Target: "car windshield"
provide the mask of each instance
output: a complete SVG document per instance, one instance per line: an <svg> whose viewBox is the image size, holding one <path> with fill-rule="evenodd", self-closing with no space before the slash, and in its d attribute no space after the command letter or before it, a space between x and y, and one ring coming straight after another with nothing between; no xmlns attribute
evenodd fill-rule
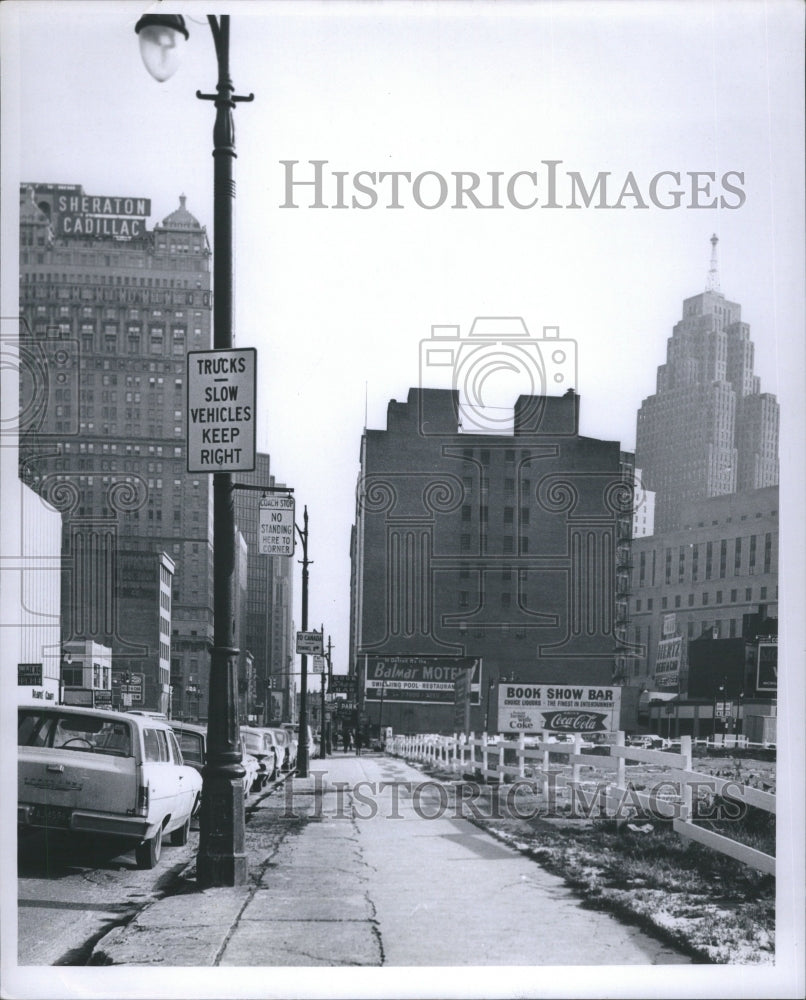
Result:
<svg viewBox="0 0 806 1000"><path fill-rule="evenodd" d="M258 733L244 733L243 735L245 746L250 753L254 755L263 753L264 749L263 741Z"/></svg>
<svg viewBox="0 0 806 1000"><path fill-rule="evenodd" d="M19 714L18 733L18 745L27 746L60 748L127 757L132 756L132 742L131 727L128 722L79 714L40 713L35 710L24 710Z"/></svg>

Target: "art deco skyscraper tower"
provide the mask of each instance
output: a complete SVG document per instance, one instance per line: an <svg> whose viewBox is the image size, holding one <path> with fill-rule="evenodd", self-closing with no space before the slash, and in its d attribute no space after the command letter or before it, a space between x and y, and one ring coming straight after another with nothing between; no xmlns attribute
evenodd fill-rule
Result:
<svg viewBox="0 0 806 1000"><path fill-rule="evenodd" d="M749 325L741 321L741 305L727 300L719 288L716 235L711 237L712 255L705 292L684 300L683 315L667 344L667 362L658 368L656 393L643 401L637 417L636 465L643 470L643 486L656 492L655 533L679 528L680 509L683 502L775 485L778 481L779 406L774 395L760 392L760 378L753 374L754 354Z"/></svg>

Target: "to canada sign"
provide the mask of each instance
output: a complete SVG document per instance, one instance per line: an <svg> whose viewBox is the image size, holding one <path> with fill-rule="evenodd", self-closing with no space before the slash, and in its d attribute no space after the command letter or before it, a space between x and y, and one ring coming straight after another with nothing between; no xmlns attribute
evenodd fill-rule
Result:
<svg viewBox="0 0 806 1000"><path fill-rule="evenodd" d="M187 357L188 371L187 443L189 472L218 472L251 471L255 465L255 432L256 352L254 348L189 352Z"/></svg>
<svg viewBox="0 0 806 1000"><path fill-rule="evenodd" d="M499 688L498 727L499 732L531 732L546 731L583 734L594 732L615 731L619 728L621 692L618 687L596 687L585 685L501 684Z"/></svg>

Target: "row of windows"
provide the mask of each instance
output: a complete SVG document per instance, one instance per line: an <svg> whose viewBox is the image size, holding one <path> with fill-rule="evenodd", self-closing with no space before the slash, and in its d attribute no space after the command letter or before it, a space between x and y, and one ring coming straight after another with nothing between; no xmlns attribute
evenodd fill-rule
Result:
<svg viewBox="0 0 806 1000"><path fill-rule="evenodd" d="M718 605L725 603L745 603L753 601L754 587L734 588L729 591L729 597L725 600L725 592L717 590L714 595L714 603ZM654 610L654 598L645 599L645 608L643 599L639 598L635 602L635 612L640 613L644 610L649 613ZM763 601L771 599L778 600L778 587L774 587L774 598L770 598L769 586L763 585L758 588L758 600ZM700 596L701 606L708 606L711 602L711 593L705 590ZM694 607L696 600L696 595L690 592L687 596L687 607ZM674 608L681 608L683 595L674 595ZM661 609L665 610L669 608L669 597L664 595L661 599Z"/></svg>
<svg viewBox="0 0 806 1000"><path fill-rule="evenodd" d="M680 545L675 548L666 547L664 557L664 578L667 585L675 581L679 583L686 581L696 582L700 579L724 578L729 575L742 575L746 572L752 574L761 566L761 573L771 573L773 550L773 532L766 532L763 537L763 552L760 552L762 535L738 536L731 543L728 539ZM638 586L655 586L658 550L639 552Z"/></svg>
<svg viewBox="0 0 806 1000"><path fill-rule="evenodd" d="M505 506L501 508L504 524L514 524L514 508ZM519 523L527 526L530 522L530 507L519 507ZM481 505L478 509L478 517L481 522L487 522L489 519L489 507L486 505ZM472 519L472 507L469 505L463 505L461 512L462 521L467 522Z"/></svg>
<svg viewBox="0 0 806 1000"><path fill-rule="evenodd" d="M505 535L502 539L502 552L505 554L513 554L515 551L515 537L511 535ZM473 538L470 534L460 534L460 552L471 552ZM519 536L518 541L518 554L524 554L529 552L529 536ZM481 534L478 538L480 551L486 551L488 544L488 538L486 534Z"/></svg>

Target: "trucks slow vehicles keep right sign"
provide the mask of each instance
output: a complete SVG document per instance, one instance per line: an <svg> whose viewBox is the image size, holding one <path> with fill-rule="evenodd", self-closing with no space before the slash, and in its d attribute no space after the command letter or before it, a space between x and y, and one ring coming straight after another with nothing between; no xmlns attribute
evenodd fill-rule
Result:
<svg viewBox="0 0 806 1000"><path fill-rule="evenodd" d="M498 692L498 732L522 732L527 733L545 731L581 734L599 732L616 731L619 727L621 700L621 688L584 685L501 683Z"/></svg>

